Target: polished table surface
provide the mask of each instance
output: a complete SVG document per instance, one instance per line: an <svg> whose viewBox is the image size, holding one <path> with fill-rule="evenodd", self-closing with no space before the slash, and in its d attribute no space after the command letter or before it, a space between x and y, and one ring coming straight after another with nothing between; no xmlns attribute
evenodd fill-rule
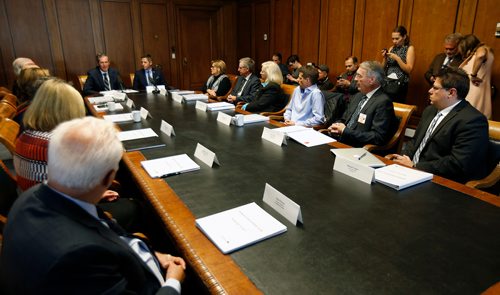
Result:
<svg viewBox="0 0 500 295"><path fill-rule="evenodd" d="M230 285L232 273L221 274L218 269L210 279L218 288L209 288L212 293L251 293L259 290L266 294L468 294L478 294L500 280L500 207L434 182L427 182L398 192L379 183L369 185L332 170L334 159L330 145L307 148L289 139L288 144L280 147L261 139L263 127L275 128L269 123L248 124L243 127L226 126L216 121L217 112L204 112L195 109L194 102L180 104L160 95L128 94L135 104L149 110L153 117L138 123L118 124L124 130L151 127L160 135L167 147L140 151L148 159L186 153L201 166L201 170L159 180L148 180L139 164L140 154L130 153L126 164L140 176L138 183L150 195L162 202L162 192L153 192L160 181L168 184L165 195L174 193L193 215L176 215L175 207L156 206L158 214L169 216L164 221L175 225L168 230L179 230L178 244L189 244L188 262L202 264L203 271L209 274L216 263L209 259L210 253L219 252L208 240L197 246L202 234L195 228L194 219L202 217L254 201L289 228L286 233L242 249L229 255L215 254L222 259L231 259L255 286L255 290ZM266 182L300 205L304 224L295 227L261 200ZM216 153L221 165L210 168L193 156L197 142ZM174 126L176 136L168 137L159 131L161 118ZM235 111L223 111L232 115Z"/></svg>

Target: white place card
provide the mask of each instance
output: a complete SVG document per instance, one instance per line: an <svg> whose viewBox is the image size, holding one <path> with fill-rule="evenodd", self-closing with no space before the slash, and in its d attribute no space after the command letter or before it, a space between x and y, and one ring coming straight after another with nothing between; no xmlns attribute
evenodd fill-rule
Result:
<svg viewBox="0 0 500 295"><path fill-rule="evenodd" d="M303 220L300 207L299 205L290 199L270 185L266 183L263 197L263 201L270 206L294 225L297 225L297 220L303 224Z"/></svg>
<svg viewBox="0 0 500 295"><path fill-rule="evenodd" d="M164 133L168 136L175 136L175 132L173 126L166 122L167 121L162 120L161 123L160 131Z"/></svg>
<svg viewBox="0 0 500 295"><path fill-rule="evenodd" d="M217 117L217 121L220 122L225 125L229 126L231 124L232 116L229 115L222 112L219 112Z"/></svg>
<svg viewBox="0 0 500 295"><path fill-rule="evenodd" d="M167 94L167 90L165 89L160 89L160 93L161 95L166 96Z"/></svg>
<svg viewBox="0 0 500 295"><path fill-rule="evenodd" d="M172 99L176 102L181 103L183 102L183 98L182 95L181 95L177 92L173 93L172 94Z"/></svg>
<svg viewBox="0 0 500 295"><path fill-rule="evenodd" d="M133 100L132 100L129 98L127 98L126 102L126 106L131 109L132 108L134 107L134 104Z"/></svg>
<svg viewBox="0 0 500 295"><path fill-rule="evenodd" d="M337 156L334 163L333 170L338 171L349 176L359 180L368 184L370 184L373 182L374 178L375 169L358 161L354 161L343 157Z"/></svg>
<svg viewBox="0 0 500 295"><path fill-rule="evenodd" d="M212 167L214 162L215 163L220 166L220 164L215 153L211 151L199 143L198 143L196 148L195 151L194 156L199 159L210 167Z"/></svg>
<svg viewBox="0 0 500 295"><path fill-rule="evenodd" d="M202 111L206 112L207 110L207 103L201 102L203 101L196 101L195 108Z"/></svg>
<svg viewBox="0 0 500 295"><path fill-rule="evenodd" d="M145 120L146 118L147 120L148 114L150 117L149 112L149 111L143 107L142 106L140 110L141 118Z"/></svg>
<svg viewBox="0 0 500 295"><path fill-rule="evenodd" d="M277 145L280 146L283 144L287 144L286 138L286 134L282 132L278 132L264 126L263 131L261 138L271 142L272 143Z"/></svg>
<svg viewBox="0 0 500 295"><path fill-rule="evenodd" d="M155 86L146 86L146 92L149 93L153 93L154 89L155 91ZM165 86L166 85L157 85L156 89L160 90L160 94L161 93L161 89L162 90L166 91Z"/></svg>

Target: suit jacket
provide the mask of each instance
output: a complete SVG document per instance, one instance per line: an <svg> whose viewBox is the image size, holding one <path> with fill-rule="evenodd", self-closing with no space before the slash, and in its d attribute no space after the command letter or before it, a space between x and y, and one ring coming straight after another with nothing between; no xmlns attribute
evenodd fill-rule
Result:
<svg viewBox="0 0 500 295"><path fill-rule="evenodd" d="M341 136L340 141L347 144L355 147L359 147L367 144L384 145L394 134L398 124L394 111L393 104L387 95L383 91L380 87L362 108L360 114L366 115L365 122L361 124L356 117L356 124L350 129L346 127ZM359 93L352 97L347 109L342 117L342 121L346 124L354 114L359 103L365 94Z"/></svg>
<svg viewBox="0 0 500 295"><path fill-rule="evenodd" d="M466 100L462 100L435 128L426 145L420 155L416 168L460 182L465 182L472 179L478 179L484 177L488 172L486 162L486 158L489 140L488 137L488 123L486 117L474 108ZM434 106L430 105L423 112L422 117L412 140L407 143L402 153L412 158L419 146L432 120L438 111Z"/></svg>
<svg viewBox="0 0 500 295"><path fill-rule="evenodd" d="M133 89L138 90L145 90L148 84L146 76L146 72L144 69L140 69L135 72L135 74L133 82ZM153 77L153 79L156 85L165 85L165 88L169 87L168 86L163 74L160 70L152 69Z"/></svg>
<svg viewBox="0 0 500 295"><path fill-rule="evenodd" d="M429 69L424 73L425 78L430 85L432 85L431 79L430 81L431 76L436 76L439 72L440 71L446 57L446 53L439 53L441 54L436 55L433 60L429 67ZM459 67L462 62L462 59L460 55L456 55L453 59L449 64L449 66L458 67Z"/></svg>
<svg viewBox="0 0 500 295"><path fill-rule="evenodd" d="M99 67L96 67L88 72L87 75L88 76L83 88L83 93L85 96L95 94L101 91L105 91L104 81L101 73ZM108 72L110 83L112 90L119 90L123 88L121 79L118 71L112 68L108 68Z"/></svg>
<svg viewBox="0 0 500 295"><path fill-rule="evenodd" d="M148 267L118 235L80 207L45 185L37 185L20 196L11 209L8 218L9 222L5 229L2 252L2 279L7 294L173 294L177 294L173 288L160 288L160 283Z"/></svg>
<svg viewBox="0 0 500 295"><path fill-rule="evenodd" d="M284 95L280 85L274 82L269 82L266 86L258 90L256 95L253 101L246 106L245 110L251 112L275 112L280 110L284 108L286 102L284 100Z"/></svg>
<svg viewBox="0 0 500 295"><path fill-rule="evenodd" d="M238 96L236 101L251 102L254 98L257 92L262 86L260 80L256 75L252 73L245 85L243 91L240 96ZM239 90L241 86L240 85L245 81L242 81L246 78L239 76L235 86L232 91L231 94L237 96L238 90Z"/></svg>
<svg viewBox="0 0 500 295"><path fill-rule="evenodd" d="M320 90L331 90L333 89L335 85L330 81L328 77L326 77L325 80L320 81L320 80L317 81L317 85Z"/></svg>

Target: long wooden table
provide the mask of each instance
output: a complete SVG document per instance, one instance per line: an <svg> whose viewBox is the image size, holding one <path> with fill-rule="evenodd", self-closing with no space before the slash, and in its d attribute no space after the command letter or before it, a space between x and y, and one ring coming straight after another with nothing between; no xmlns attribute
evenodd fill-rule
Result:
<svg viewBox="0 0 500 295"><path fill-rule="evenodd" d="M181 104L159 95L129 94L136 104L149 110L154 118L138 123L119 124L123 130L151 127L158 133L162 119L173 125L176 133L175 137L160 135L167 147L126 153L124 160L135 181L162 221L164 227L174 239L182 255L212 294L346 294L407 294L480 293L500 280L500 202L497 197L436 176L434 180L399 192L377 183L368 185L333 170L334 157L329 149L346 147L338 143L309 148L291 141L285 146L279 147L261 139L263 126L272 128L279 123L258 123L239 127L222 125L216 121L217 113L196 111L193 103ZM254 201L289 228L286 233L224 256L195 226L195 219L245 204ZM151 179L139 164L141 160L186 153L201 166L201 170L164 179ZM304 220L304 225L294 226L261 201L265 183L270 184L300 205ZM192 156L198 142L216 153L222 165L210 168Z"/></svg>

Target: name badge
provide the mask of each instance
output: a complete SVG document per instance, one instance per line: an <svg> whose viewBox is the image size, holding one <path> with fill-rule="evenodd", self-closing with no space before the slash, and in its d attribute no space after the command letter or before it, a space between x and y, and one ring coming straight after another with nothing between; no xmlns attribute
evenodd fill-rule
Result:
<svg viewBox="0 0 500 295"><path fill-rule="evenodd" d="M358 119L358 123L365 124L366 118L366 114L360 113Z"/></svg>

